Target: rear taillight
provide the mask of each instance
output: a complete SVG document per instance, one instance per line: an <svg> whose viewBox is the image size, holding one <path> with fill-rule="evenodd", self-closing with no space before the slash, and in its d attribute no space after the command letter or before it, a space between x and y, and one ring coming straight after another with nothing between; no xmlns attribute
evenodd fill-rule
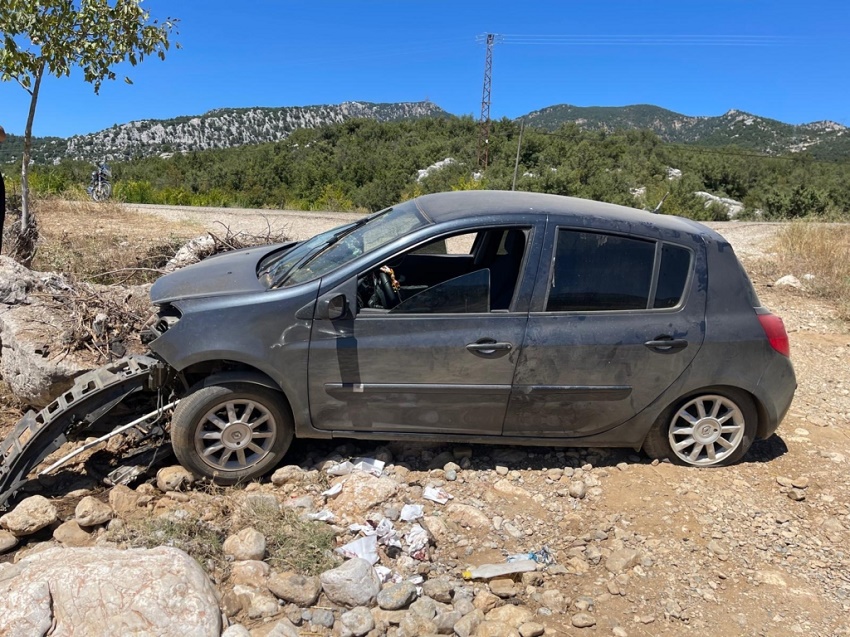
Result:
<svg viewBox="0 0 850 637"><path fill-rule="evenodd" d="M790 357L790 345L788 336L783 322L781 318L769 313L757 315L760 323L772 347L778 352L786 357Z"/></svg>

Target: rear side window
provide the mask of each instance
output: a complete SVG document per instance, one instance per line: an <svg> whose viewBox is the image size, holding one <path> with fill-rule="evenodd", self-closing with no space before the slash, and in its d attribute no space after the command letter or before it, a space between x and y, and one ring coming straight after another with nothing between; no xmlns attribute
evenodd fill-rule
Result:
<svg viewBox="0 0 850 637"><path fill-rule="evenodd" d="M656 242L602 234L562 229L558 233L553 276L546 307L548 312L571 311L596 311L646 309L649 305L649 295L652 281Z"/></svg>
<svg viewBox="0 0 850 637"><path fill-rule="evenodd" d="M663 244L661 250L661 261L658 281L653 308L672 308L678 304L682 296L690 268L691 252L687 249L669 244Z"/></svg>

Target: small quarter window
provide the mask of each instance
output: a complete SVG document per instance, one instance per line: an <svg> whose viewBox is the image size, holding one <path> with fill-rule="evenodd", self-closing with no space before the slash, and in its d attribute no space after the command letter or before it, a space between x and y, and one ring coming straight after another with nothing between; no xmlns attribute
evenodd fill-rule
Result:
<svg viewBox="0 0 850 637"><path fill-rule="evenodd" d="M661 252L661 260L658 283L654 301L653 308L671 308L677 306L681 299L690 268L691 253L687 249L669 244L663 244Z"/></svg>
<svg viewBox="0 0 850 637"><path fill-rule="evenodd" d="M558 232L554 269L546 310L550 312L569 311L595 311L647 309L655 255L655 242L603 234L562 229Z"/></svg>

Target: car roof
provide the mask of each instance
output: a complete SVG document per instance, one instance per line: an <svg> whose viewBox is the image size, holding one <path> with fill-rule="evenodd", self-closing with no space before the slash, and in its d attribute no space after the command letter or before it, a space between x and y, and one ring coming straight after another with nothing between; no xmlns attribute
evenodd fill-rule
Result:
<svg viewBox="0 0 850 637"><path fill-rule="evenodd" d="M598 218L603 225L624 222L637 225L650 225L671 231L711 236L722 241L721 237L708 227L695 221L672 215L658 214L619 205L571 197L540 193L489 190L475 190L438 193L421 196L414 200L419 210L436 223L441 223L477 216L494 216L519 213L559 215L565 217Z"/></svg>

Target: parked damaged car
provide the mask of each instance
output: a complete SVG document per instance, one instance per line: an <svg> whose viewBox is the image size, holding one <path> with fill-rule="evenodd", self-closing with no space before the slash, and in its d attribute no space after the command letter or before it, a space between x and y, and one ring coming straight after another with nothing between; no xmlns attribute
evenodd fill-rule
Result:
<svg viewBox="0 0 850 637"><path fill-rule="evenodd" d="M72 390L15 430L12 454L29 458L0 475L5 490L22 481L44 454L73 433L88 435L109 409L135 395L155 395L159 405L177 401L170 423L162 426L180 462L196 474L228 485L263 475L280 462L294 438L344 438L557 446L603 446L642 449L653 457L693 466L729 465L743 458L754 440L772 435L790 406L796 383L783 322L763 307L728 242L706 226L690 220L573 198L531 193L473 191L425 195L300 242L254 248L222 254L158 279L150 292L159 314L146 336L151 355L131 357L81 377ZM26 450L40 436L39 452Z"/></svg>

